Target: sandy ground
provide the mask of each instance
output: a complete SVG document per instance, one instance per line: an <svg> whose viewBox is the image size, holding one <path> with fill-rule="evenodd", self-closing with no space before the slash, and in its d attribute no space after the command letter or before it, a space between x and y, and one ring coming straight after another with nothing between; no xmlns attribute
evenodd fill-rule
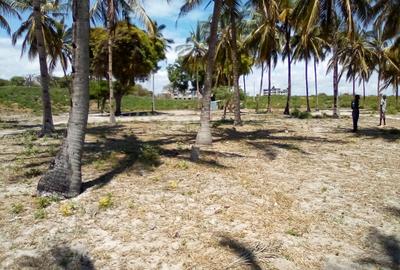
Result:
<svg viewBox="0 0 400 270"><path fill-rule="evenodd" d="M0 159L2 174L0 178L0 269L281 269L322 269L333 270L356 269L400 269L400 173L399 169L400 135L400 121L393 118L385 128L376 128L376 118L367 114L362 116L359 134L350 133L351 118L301 120L279 116L245 114L245 126L234 129L229 124L215 123L213 128L214 146L203 150L201 162L193 163L188 159L197 128L188 115L188 121L144 121L124 122L113 128L100 123L90 124L84 158L84 192L78 197L70 200L47 203L33 196L38 179L56 152L61 137L36 139L32 131L0 138ZM160 164L153 153L155 148L160 154Z"/></svg>

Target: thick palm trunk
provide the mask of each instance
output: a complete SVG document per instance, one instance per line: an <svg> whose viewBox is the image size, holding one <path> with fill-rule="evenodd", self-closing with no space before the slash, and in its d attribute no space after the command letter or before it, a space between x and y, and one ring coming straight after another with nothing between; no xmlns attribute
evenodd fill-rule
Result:
<svg viewBox="0 0 400 270"><path fill-rule="evenodd" d="M55 131L53 121L52 115L51 100L49 90L49 78L47 62L47 55L46 51L42 27L41 0L33 0L33 9L35 25L35 35L37 42L37 49L39 57L40 71L41 79L42 95L43 117L42 124L42 128L40 134L42 136L48 134L50 134Z"/></svg>
<svg viewBox="0 0 400 270"><path fill-rule="evenodd" d="M211 92L215 59L217 39L218 25L218 20L220 15L222 4L222 0L214 0L214 7L210 29L209 47L207 59L207 68L204 89L204 93L202 99L202 104L200 122L200 128L197 134L196 139L196 145L212 145L212 139L210 127L210 100Z"/></svg>
<svg viewBox="0 0 400 270"><path fill-rule="evenodd" d="M235 115L234 124L235 126L242 125L241 115L240 100L239 76L239 70L238 72L239 63L238 56L237 35L236 31L237 31L236 21L234 11L232 7L231 8L230 21L231 27L232 59L233 68L232 66L233 79L234 95L235 109L234 113Z"/></svg>
<svg viewBox="0 0 400 270"><path fill-rule="evenodd" d="M289 115L290 113L290 109L291 91L291 57L290 38L290 28L288 25L288 21L286 21L286 49L288 56L288 86L287 101L286 106L284 112L285 115Z"/></svg>
<svg viewBox="0 0 400 270"><path fill-rule="evenodd" d="M56 194L65 197L72 197L76 196L80 193L82 180L81 171L81 161L89 108L89 9L89 0L74 0L73 3L73 67L73 83L72 106L68 123L66 137L65 137L61 148L55 159L46 173L39 181L37 189L39 195Z"/></svg>
<svg viewBox="0 0 400 270"><path fill-rule="evenodd" d="M334 41L333 50L333 63L334 67L333 74L333 99L334 97L333 106L333 117L339 117L338 104L338 65L337 46L336 41Z"/></svg>
<svg viewBox="0 0 400 270"><path fill-rule="evenodd" d="M113 74L113 37L114 33L113 29L114 25L114 1L112 0L108 0L108 12L107 16L108 38L108 74L109 92L110 120L110 124L115 125L116 123L115 115L114 100Z"/></svg>
<svg viewBox="0 0 400 270"><path fill-rule="evenodd" d="M272 112L271 105L271 59L269 59L268 62L268 98L267 113L271 113Z"/></svg>
<svg viewBox="0 0 400 270"><path fill-rule="evenodd" d="M307 112L311 112L310 105L309 97L309 93L308 76L308 59L306 56L305 61L305 75L306 91L306 98Z"/></svg>
<svg viewBox="0 0 400 270"><path fill-rule="evenodd" d="M316 104L316 108L315 106L316 111L319 111L319 107L318 92L318 87L317 70L317 62L315 58L314 59L314 80L315 92Z"/></svg>

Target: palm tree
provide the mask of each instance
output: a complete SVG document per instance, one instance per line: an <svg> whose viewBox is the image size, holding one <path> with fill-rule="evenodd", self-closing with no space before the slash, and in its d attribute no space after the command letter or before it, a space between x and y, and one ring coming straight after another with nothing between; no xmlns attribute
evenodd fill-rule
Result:
<svg viewBox="0 0 400 270"><path fill-rule="evenodd" d="M25 1L19 0L13 2L13 6L22 11L31 11L31 12L27 19L21 25L12 36L12 42L14 46L18 39L25 34L22 46L21 56L28 50L28 57L32 59L39 55L42 93L43 117L42 128L40 134L42 136L46 134L49 134L55 131L53 121L52 115L51 100L49 92L49 70L47 62L47 58L50 50L53 46L54 40L57 36L56 30L58 23L51 15L59 16L65 6L60 6L57 1L48 1L43 3L41 0Z"/></svg>
<svg viewBox="0 0 400 270"><path fill-rule="evenodd" d="M200 128L197 134L196 139L196 145L212 145L212 139L210 127L210 102L214 68L216 49L218 38L218 26L219 18L223 4L223 0L215 0L214 4L212 17L210 25L210 35L208 39L208 48L206 74L205 82L202 100L202 106L200 120ZM180 16L182 16L188 13L194 8L202 3L203 1L190 0L186 0L186 3L181 7Z"/></svg>
<svg viewBox="0 0 400 270"><path fill-rule="evenodd" d="M346 42L344 47L340 49L338 53L339 59L343 67L340 76L341 77L346 70L346 78L348 81L352 81L352 88L353 96L355 96L355 84L357 75L362 81L362 79L370 76L371 70L371 64L374 60L376 56L367 44L365 32L356 31L354 37ZM364 88L364 82L363 85Z"/></svg>
<svg viewBox="0 0 400 270"><path fill-rule="evenodd" d="M309 97L308 76L308 62L313 55L315 59L319 59L314 61L314 65L320 58L321 52L323 45L324 47L325 41L320 37L319 28L315 27L309 31L307 31L304 29L299 29L299 33L293 37L293 44L294 50L293 55L294 59L299 60L304 60L305 64L305 76L306 94L307 108L307 112L311 112ZM314 70L315 72L315 65Z"/></svg>
<svg viewBox="0 0 400 270"><path fill-rule="evenodd" d="M396 100L396 106L398 106L399 93L400 77L400 57L399 50L394 47L392 47L389 52L389 56L393 61L396 65L386 65L384 70L383 71L382 77L384 81L384 88L386 88L392 85L394 92Z"/></svg>
<svg viewBox="0 0 400 270"><path fill-rule="evenodd" d="M231 46L231 50L233 81L234 92L235 112L234 125L237 126L242 125L241 115L240 108L240 98L239 77L239 57L238 40L238 36L237 32L238 30L237 21L238 17L240 20L240 11L238 10L239 2L236 0L229 0L227 4L230 22L230 32Z"/></svg>
<svg viewBox="0 0 400 270"><path fill-rule="evenodd" d="M294 23L293 16L294 4L292 0L281 0L279 7L280 12L279 17L280 25L280 29L284 37L285 43L282 53L283 59L287 58L288 64L288 87L287 100L284 112L284 114L289 115L290 111L291 89L292 89L291 84L291 75L292 53L291 42L292 28Z"/></svg>
<svg viewBox="0 0 400 270"><path fill-rule="evenodd" d="M82 178L81 167L81 162L89 109L89 30L90 26L89 21L89 0L73 0L73 43L73 106L70 112L70 116L67 128L67 132L62 145L61 149L49 169L40 180L37 187L37 191L39 195L44 195L55 194L65 197L73 197L78 195L81 191Z"/></svg>
<svg viewBox="0 0 400 270"><path fill-rule="evenodd" d="M378 74L377 87L377 96L379 97L383 89L381 84L382 80L382 75L384 70L393 67L397 68L396 64L391 56L391 51L389 45L389 41L384 39L382 28L378 27L371 31L367 32L369 46L371 46L371 49L375 55L375 63L374 61L375 68Z"/></svg>
<svg viewBox="0 0 400 270"><path fill-rule="evenodd" d="M357 20L364 21L367 17L369 9L368 1L358 0L345 0L341 1L337 0L300 0L297 4L294 13L295 17L302 18L295 23L302 28L307 29L307 31L317 25L321 26L326 37L324 38L329 42L332 52L333 82L334 101L333 108L333 113L334 117L339 117L338 102L339 67L338 50L340 34L339 35L340 30L344 29L349 39L353 38L355 30L355 23ZM338 24L342 21L343 25Z"/></svg>
<svg viewBox="0 0 400 270"><path fill-rule="evenodd" d="M201 92L199 82L199 72L204 69L205 61L205 57L207 53L207 45L205 44L204 37L201 30L201 24L202 23L198 22L195 31L191 30L190 37L188 37L185 44L176 47L176 49L182 58L183 64L189 71L195 75L196 81L196 88L197 96L200 96Z"/></svg>
<svg viewBox="0 0 400 270"><path fill-rule="evenodd" d="M4 17L3 15L10 16L14 16L20 18L20 16L19 14L9 2L10 1L4 0L0 0L0 28L2 28L6 30L9 35L11 33L11 29L7 21Z"/></svg>
<svg viewBox="0 0 400 270"><path fill-rule="evenodd" d="M246 47L247 47L256 53L257 62L261 62L262 73L264 69L264 63L266 63L268 70L268 99L267 112L271 112L271 76L272 64L275 68L277 62L277 58L280 45L278 30L276 25L279 15L278 4L273 0L270 4L266 1L253 1L249 3L255 8L257 13L255 16L259 22L257 27L250 33L248 38L246 41ZM261 83L260 96L262 89L262 81Z"/></svg>
<svg viewBox="0 0 400 270"><path fill-rule="evenodd" d="M143 23L150 33L154 33L155 31L153 21L149 18L141 4L141 1L137 0L95 0L94 5L91 11L93 21L102 21L108 30L108 78L110 94L109 98L110 112L110 123L115 126L116 122L115 115L113 80L113 55L112 57L113 38L116 24L121 17L128 19L130 14L134 15L138 19Z"/></svg>
<svg viewBox="0 0 400 270"><path fill-rule="evenodd" d="M397 0L377 0L375 4L372 9L372 13L376 16L375 24L375 28L378 27L383 26L383 31L382 35L383 39L395 39L395 43L400 46L400 23L399 18L400 2Z"/></svg>

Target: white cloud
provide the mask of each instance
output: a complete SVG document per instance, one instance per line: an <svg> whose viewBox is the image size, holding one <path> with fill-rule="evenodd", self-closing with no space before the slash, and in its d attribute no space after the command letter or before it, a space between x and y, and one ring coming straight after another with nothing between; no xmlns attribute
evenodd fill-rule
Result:
<svg viewBox="0 0 400 270"><path fill-rule="evenodd" d="M11 45L11 40L8 38L0 38L0 78L8 79L14 76L25 76L31 74L39 75L40 72L39 63L37 59L30 61L26 55L21 57L21 45L19 42L15 47ZM58 76L62 76L63 72L58 68L53 72L53 75Z"/></svg>

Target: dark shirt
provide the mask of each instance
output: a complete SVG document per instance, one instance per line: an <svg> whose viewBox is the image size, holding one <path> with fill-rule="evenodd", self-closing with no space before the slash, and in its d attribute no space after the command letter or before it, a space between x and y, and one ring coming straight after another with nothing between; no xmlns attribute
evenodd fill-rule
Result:
<svg viewBox="0 0 400 270"><path fill-rule="evenodd" d="M359 113L359 101L357 100L353 100L351 104L351 107L353 111L353 113Z"/></svg>

